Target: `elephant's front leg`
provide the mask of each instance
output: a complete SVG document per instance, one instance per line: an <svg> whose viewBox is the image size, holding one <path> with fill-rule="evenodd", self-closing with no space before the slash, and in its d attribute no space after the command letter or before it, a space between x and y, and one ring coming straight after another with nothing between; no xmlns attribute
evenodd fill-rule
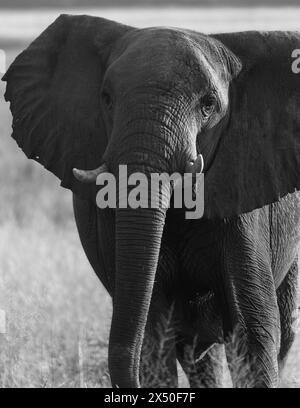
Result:
<svg viewBox="0 0 300 408"><path fill-rule="evenodd" d="M277 290L277 298L280 315L281 331L280 351L278 357L279 371L281 378L288 355L295 338L295 329L294 325L297 317L297 299L298 277L298 260L296 257L288 272L280 286Z"/></svg>
<svg viewBox="0 0 300 408"><path fill-rule="evenodd" d="M224 235L223 258L224 266L221 292L223 299L224 336L227 341L226 346L226 353L234 387L278 387L278 365L277 358L280 342L280 326L275 285L272 273L269 249L269 236L266 230L266 223L260 218L267 216L259 210L242 216L226 225Z"/></svg>

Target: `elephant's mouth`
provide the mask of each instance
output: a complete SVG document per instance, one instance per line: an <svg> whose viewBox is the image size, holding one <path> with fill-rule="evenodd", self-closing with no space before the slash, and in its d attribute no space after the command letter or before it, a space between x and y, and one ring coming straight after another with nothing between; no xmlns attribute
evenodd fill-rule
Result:
<svg viewBox="0 0 300 408"><path fill-rule="evenodd" d="M196 293L181 300L179 308L186 311L186 315L182 319L185 323L185 329L192 338L196 338L202 346L206 345L208 346L214 343L223 343L222 321L221 312L215 293L212 290L208 289Z"/></svg>

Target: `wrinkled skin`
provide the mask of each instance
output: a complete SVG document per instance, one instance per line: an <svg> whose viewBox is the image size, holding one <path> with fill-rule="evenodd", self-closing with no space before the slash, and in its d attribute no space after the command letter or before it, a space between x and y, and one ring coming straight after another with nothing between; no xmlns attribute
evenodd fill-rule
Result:
<svg viewBox="0 0 300 408"><path fill-rule="evenodd" d="M83 16L61 16L14 62L4 78L8 83L6 96L14 117L13 136L29 158L35 159L60 178L63 186L73 191L75 217L82 244L90 263L113 299L113 313L109 346L109 368L113 386L130 387L147 386L146 369L150 359L158 372L163 372L158 385L175 386L177 382L176 358L180 361L192 386L220 386L222 379L220 362L224 340L229 368L233 368L232 355L227 340L234 332L238 339L237 350L251 383L254 387L276 387L294 336L292 326L296 307L297 247L299 241L300 207L299 189L300 149L298 130L300 126L300 82L291 70L291 51L300 46L300 36L296 33L242 33L208 36L186 30L163 28L135 29L102 19ZM119 164L128 164L128 173L141 172L149 179L152 173L194 172L199 154L204 156L205 192L204 217L196 220L185 220L185 209L120 208L100 210L95 205L96 185L81 183L91 179L91 173L72 171L72 168L90 170L103 164L117 177ZM171 201L171 191L163 189L159 197L166 202ZM159 336L168 321L168 338L162 343ZM235 386L244 386L233 369L232 378Z"/></svg>
<svg viewBox="0 0 300 408"><path fill-rule="evenodd" d="M273 307L274 329L274 339L278 363L278 370L282 370L295 336L292 326L294 322L297 298L298 265L297 260L296 243L299 238L299 222L294 222L299 219L300 195L293 194L280 202L237 218L231 221L210 222L199 220L188 227L183 235L171 216L167 221L158 264L157 277L148 318L145 342L160 343L161 337L160 329L168 321L168 335L172 338L165 345L165 353L171 357L166 369L162 366L161 371L166 374L156 386L177 386L175 358L179 359L192 387L222 387L223 370L221 365L224 357L224 352L221 345L224 341L223 327L229 337L234 328L235 315L240 305L234 304L225 311L221 309L226 303L221 301L224 295L224 279L232 283L232 291L239 289L230 271L241 270L245 273L261 274L268 281L261 286L262 300L255 297L249 287L249 296L253 296L253 324L253 330L264 330L263 317L267 320ZM87 220L94 219L94 225L101 223L100 211L87 202L74 197L74 206L77 224L84 249L94 269L108 290L110 284L101 274L102 267L93 259L102 239L96 230L86 230ZM253 383L255 371L241 383L235 378L236 386L246 386ZM154 352L151 356L153 361L147 363L151 366L157 367L157 357ZM277 304L272 305L273 284L277 288L276 292ZM259 316L260 301L264 302L262 307L267 311L266 316ZM229 340L226 345L229 349L229 359L232 352L232 345ZM272 337L265 347L273 348ZM206 350L210 351L199 361L195 363ZM236 263L233 267L228 259L231 256ZM265 272L267 268L273 273L268 276ZM149 361L149 351L144 353ZM247 279L247 284L251 285L251 280ZM257 293L257 288L253 288L253 293ZM175 353L169 353L173 347ZM243 297L246 292L243 286ZM269 244L271 236L273 243ZM166 365L165 359L161 364ZM283 231L278 230L284 226ZM113 262L111 268L113 274Z"/></svg>

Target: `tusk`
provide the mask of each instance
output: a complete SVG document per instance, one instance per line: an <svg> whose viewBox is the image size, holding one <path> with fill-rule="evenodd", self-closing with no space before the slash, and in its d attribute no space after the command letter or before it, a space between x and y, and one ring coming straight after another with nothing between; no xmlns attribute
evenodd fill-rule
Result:
<svg viewBox="0 0 300 408"><path fill-rule="evenodd" d="M202 155L200 153L197 158L195 162L194 163L194 172L197 173L202 173L202 172L204 168L204 160Z"/></svg>
<svg viewBox="0 0 300 408"><path fill-rule="evenodd" d="M186 173L202 173L202 172L204 168L204 160L202 155L200 154L199 154L194 162L188 162L186 166Z"/></svg>
<svg viewBox="0 0 300 408"><path fill-rule="evenodd" d="M92 170L82 170L74 168L73 169L73 173L76 179L81 182L86 183L96 183L97 176L100 174L108 171L106 164L102 165L96 169Z"/></svg>

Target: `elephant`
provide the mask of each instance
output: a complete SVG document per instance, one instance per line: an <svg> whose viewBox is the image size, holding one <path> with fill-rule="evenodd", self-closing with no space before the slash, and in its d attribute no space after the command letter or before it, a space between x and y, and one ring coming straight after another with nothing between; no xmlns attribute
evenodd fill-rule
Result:
<svg viewBox="0 0 300 408"><path fill-rule="evenodd" d="M251 387L276 387L294 338L293 325L297 300L297 252L300 235L300 80L291 67L293 50L300 47L300 34L295 32L244 32L207 35L192 30L166 27L136 28L98 17L61 15L15 59L3 78L7 83L6 94L13 116L13 137L27 157L38 162L60 179L63 187L72 191L75 218L82 246L91 265L112 298L113 310L109 339L108 362L113 387L139 387L145 384L144 368L151 360L159 372L162 360L167 368L159 385L177 386L177 360L181 364L192 386L219 386L222 374L217 361L225 349L229 368L233 366L227 340L236 335L239 363L251 380ZM198 175L204 162L205 185L203 217L187 220L184 209L171 206L124 208L117 201L116 208L99 208L96 203L98 177L108 172L118 178L120 165L127 165L128 174L143 173L149 180L153 173ZM174 190L170 187L157 191L157 198L170 204ZM160 341L158 329L168 322L166 341ZM233 386L240 386L238 374L231 368ZM152 344L150 352L144 349L147 342Z"/></svg>

